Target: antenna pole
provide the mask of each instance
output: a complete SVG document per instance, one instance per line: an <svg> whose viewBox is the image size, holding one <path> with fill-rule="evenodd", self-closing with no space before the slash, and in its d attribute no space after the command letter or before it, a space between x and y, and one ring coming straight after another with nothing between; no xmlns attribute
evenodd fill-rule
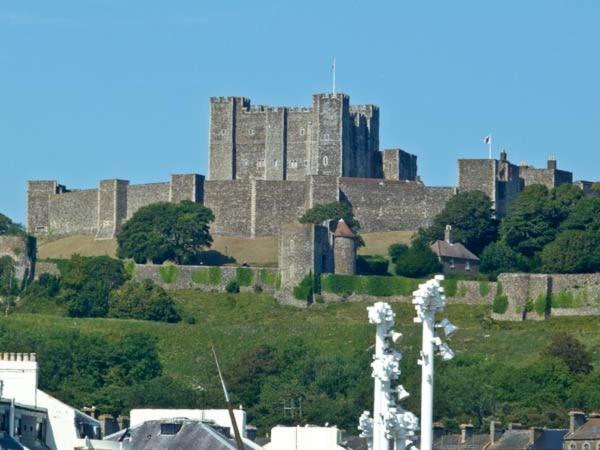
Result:
<svg viewBox="0 0 600 450"><path fill-rule="evenodd" d="M229 397L226 386L220 367L216 353L213 345L211 344L212 351L215 361L221 383L223 389L227 407L232 425L236 442L237 450L245 450L245 449L237 424L231 403Z"/></svg>
<svg viewBox="0 0 600 450"><path fill-rule="evenodd" d="M336 60L334 56L332 67L333 86L333 94L337 93L336 92Z"/></svg>

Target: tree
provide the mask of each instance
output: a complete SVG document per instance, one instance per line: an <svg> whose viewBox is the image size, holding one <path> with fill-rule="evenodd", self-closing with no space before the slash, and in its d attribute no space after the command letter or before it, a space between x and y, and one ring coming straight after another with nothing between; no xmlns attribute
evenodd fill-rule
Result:
<svg viewBox="0 0 600 450"><path fill-rule="evenodd" d="M163 202L155 203L139 209L123 227L117 238L118 242L118 257L123 258L132 258L140 264L150 260L159 264L167 260L171 259L180 264L188 263L198 256L202 249L208 247L213 243L209 231L210 223L214 221L214 216L211 210L197 203L189 201L184 201L178 204Z"/></svg>
<svg viewBox="0 0 600 450"><path fill-rule="evenodd" d="M600 271L600 232L593 231L568 230L560 233L554 241L546 245L541 253L542 266L544 271L559 273L588 273Z"/></svg>
<svg viewBox="0 0 600 450"><path fill-rule="evenodd" d="M505 242L499 241L490 244L483 250L480 261L480 272L495 276L504 272L510 272L527 271L527 260L521 255L510 248Z"/></svg>
<svg viewBox="0 0 600 450"><path fill-rule="evenodd" d="M550 201L557 210L559 215L559 220L563 220L568 216L571 211L580 201L583 197L583 190L572 184L566 184L566 183L554 188L550 192Z"/></svg>
<svg viewBox="0 0 600 450"><path fill-rule="evenodd" d="M395 266L395 271L397 275L415 278L419 278L427 276L431 274L441 272L442 266L437 257L427 244L418 239L414 239L412 246L405 251L401 253L399 258L391 260Z"/></svg>
<svg viewBox="0 0 600 450"><path fill-rule="evenodd" d="M359 246L363 246L364 244L362 237L358 234L360 230L360 223L355 219L352 208L348 203L339 201L325 204L318 204L306 211L299 219L300 223L309 224L323 224L323 223L331 220L338 221L342 218L357 237L357 242Z"/></svg>
<svg viewBox="0 0 600 450"><path fill-rule="evenodd" d="M561 332L553 335L549 344L542 352L542 356L558 358L564 362L572 374L585 374L589 373L593 370L591 354L586 349L584 345L573 336L565 332Z"/></svg>
<svg viewBox="0 0 600 450"><path fill-rule="evenodd" d="M600 198L596 197L584 197L575 204L565 221L561 225L561 230L573 230L596 231L600 231Z"/></svg>
<svg viewBox="0 0 600 450"><path fill-rule="evenodd" d="M0 235L10 235L19 234L17 235L26 234L22 226L13 222L10 218L0 213Z"/></svg>
<svg viewBox="0 0 600 450"><path fill-rule="evenodd" d="M524 189L510 206L507 214L500 225L500 234L503 241L516 251L528 257L532 256L555 238L557 228L559 224L563 213L557 208L556 203L551 201L550 193L544 185L530 185Z"/></svg>
<svg viewBox="0 0 600 450"><path fill-rule="evenodd" d="M408 251L409 247L408 245L400 243L395 243L397 244L392 244L388 249L388 254L392 262L395 263L400 260L403 255Z"/></svg>
<svg viewBox="0 0 600 450"><path fill-rule="evenodd" d="M454 240L462 243L469 249L479 255L485 246L497 239L498 229L498 223L494 216L493 206L491 201L487 195L479 191L459 192L448 201L442 212L435 217L431 226L422 232L425 241L430 242L443 238L446 225L451 225Z"/></svg>
<svg viewBox="0 0 600 450"><path fill-rule="evenodd" d="M4 295L8 296L15 295L19 292L20 287L19 282L16 277L16 272L15 263L13 259L9 256L2 256L0 259L0 295Z"/></svg>
<svg viewBox="0 0 600 450"><path fill-rule="evenodd" d="M61 297L68 306L68 314L73 317L105 317L108 311L108 302L111 290L119 288L125 282L127 278L123 262L106 256L90 257L82 257L74 254L62 270L61 287Z"/></svg>
<svg viewBox="0 0 600 450"><path fill-rule="evenodd" d="M174 323L180 321L181 319L175 308L175 304L171 298L164 289L147 279L142 282L132 281L128 281L118 289L113 291L110 295L108 317L125 318L144 320L159 321Z"/></svg>

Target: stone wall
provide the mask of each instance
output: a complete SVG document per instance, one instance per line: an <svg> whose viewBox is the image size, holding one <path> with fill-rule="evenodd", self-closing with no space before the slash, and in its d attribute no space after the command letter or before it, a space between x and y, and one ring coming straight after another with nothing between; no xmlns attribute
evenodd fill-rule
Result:
<svg viewBox="0 0 600 450"><path fill-rule="evenodd" d="M600 314L600 273L588 274L531 274L518 273L514 274L501 274L498 279L502 286L502 290L508 301L508 308L504 314L493 314L494 318L500 320L539 320L549 316L570 316ZM544 315L536 312L534 307L536 302L549 302L550 307Z"/></svg>
<svg viewBox="0 0 600 450"><path fill-rule="evenodd" d="M251 180L232 180L218 181L210 180L205 182L205 205L212 210L215 216L215 220L211 226L211 232L218 235L251 236L252 187Z"/></svg>
<svg viewBox="0 0 600 450"><path fill-rule="evenodd" d="M387 149L382 152L383 175L385 179L394 180L402 180L413 181L417 180L417 157L400 149Z"/></svg>
<svg viewBox="0 0 600 450"><path fill-rule="evenodd" d="M15 274L20 283L30 279L32 275L34 262L30 253L28 242L28 237L24 236L2 235L0 238L0 258L6 256L7 256L13 259L15 263Z"/></svg>
<svg viewBox="0 0 600 450"><path fill-rule="evenodd" d="M169 201L170 183L150 183L152 184L129 185L127 189L127 219L131 218L136 211L143 207L156 202L165 202Z"/></svg>
<svg viewBox="0 0 600 450"><path fill-rule="evenodd" d="M455 189L447 187L427 187L418 182L414 182L361 178L341 178L339 182L341 194L352 206L355 217L360 222L363 232L415 230L430 225L434 217L442 211L446 203L455 193Z"/></svg>
<svg viewBox="0 0 600 450"><path fill-rule="evenodd" d="M50 196L49 200L48 209L49 222L48 233L57 236L71 234L96 234L98 223L98 189L91 189L85 190L62 193ZM35 225L34 228L28 231L35 232Z"/></svg>
<svg viewBox="0 0 600 450"><path fill-rule="evenodd" d="M302 215L305 209L305 182L301 181L281 181L254 180L252 183L252 199L250 220L251 224L250 234L252 237L259 236L269 236L278 235L282 224L287 223L296 222Z"/></svg>
<svg viewBox="0 0 600 450"><path fill-rule="evenodd" d="M240 280L240 271L249 271L252 275L243 279L250 278L250 283L245 285L240 281L240 291L249 292L259 288L264 292L273 293L279 288L279 270L275 268L223 266L194 266L154 265L150 264L144 265L137 264L135 268L133 278L138 281L149 279L168 290L195 289L210 292L225 292L227 284L234 280Z"/></svg>

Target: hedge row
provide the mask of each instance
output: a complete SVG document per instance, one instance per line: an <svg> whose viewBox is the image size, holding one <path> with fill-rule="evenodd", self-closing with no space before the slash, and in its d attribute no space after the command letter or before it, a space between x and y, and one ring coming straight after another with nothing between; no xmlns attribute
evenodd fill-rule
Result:
<svg viewBox="0 0 600 450"><path fill-rule="evenodd" d="M355 294L378 296L410 296L413 291L417 289L422 280L393 276L371 276L349 275L323 275L321 279L322 291L333 293L344 296Z"/></svg>

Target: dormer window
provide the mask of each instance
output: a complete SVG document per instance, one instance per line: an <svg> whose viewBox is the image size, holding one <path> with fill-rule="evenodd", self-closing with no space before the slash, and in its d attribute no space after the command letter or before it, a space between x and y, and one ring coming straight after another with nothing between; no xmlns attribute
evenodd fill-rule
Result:
<svg viewBox="0 0 600 450"><path fill-rule="evenodd" d="M160 428L160 434L163 435L176 435L180 430L183 424L179 423L161 423Z"/></svg>

